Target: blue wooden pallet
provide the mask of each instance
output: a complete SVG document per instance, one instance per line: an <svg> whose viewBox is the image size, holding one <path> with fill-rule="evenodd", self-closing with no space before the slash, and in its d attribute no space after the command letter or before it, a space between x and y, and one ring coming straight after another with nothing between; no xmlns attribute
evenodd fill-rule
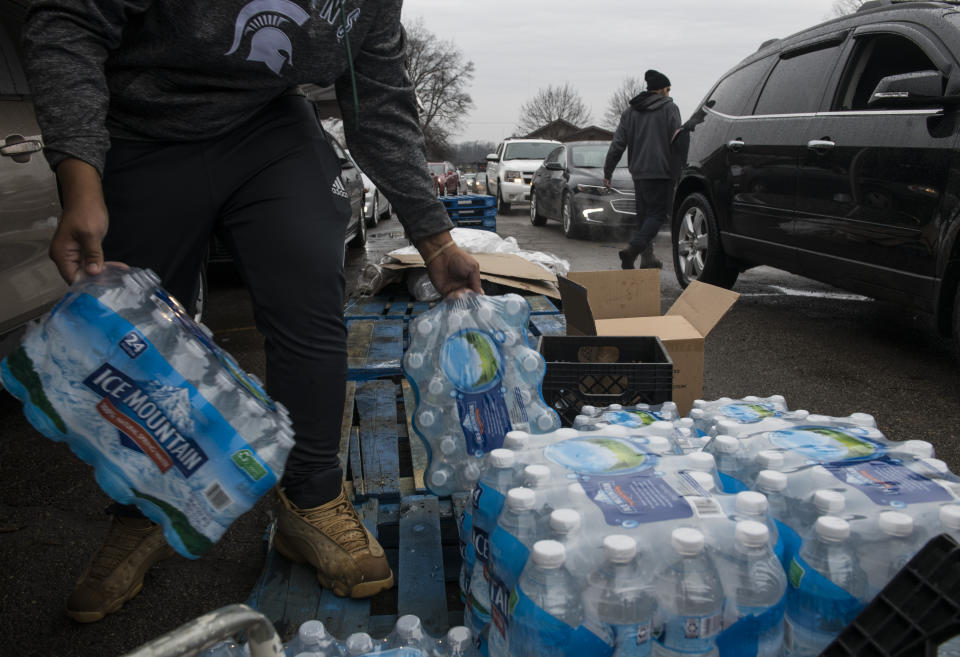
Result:
<svg viewBox="0 0 960 657"><path fill-rule="evenodd" d="M463 194L465 195L444 196L439 198L448 211L452 209L475 208L488 208L496 206L496 198L490 195L472 194Z"/></svg>
<svg viewBox="0 0 960 657"><path fill-rule="evenodd" d="M564 314L553 314L531 315L529 326L530 334L537 337L545 335L566 335L566 322Z"/></svg>
<svg viewBox="0 0 960 657"><path fill-rule="evenodd" d="M404 349L405 322L400 319L385 319L369 319L351 320L347 322L348 381L360 381L402 375L402 360Z"/></svg>
<svg viewBox="0 0 960 657"><path fill-rule="evenodd" d="M387 318L409 320L434 306L436 302L432 301L418 301L405 294L381 295L369 297L350 298L344 310L344 319L348 321L360 319L382 319Z"/></svg>

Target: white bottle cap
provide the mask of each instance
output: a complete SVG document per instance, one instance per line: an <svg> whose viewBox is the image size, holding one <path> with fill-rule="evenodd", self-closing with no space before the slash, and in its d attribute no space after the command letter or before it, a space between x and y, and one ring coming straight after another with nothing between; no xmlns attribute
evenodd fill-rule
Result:
<svg viewBox="0 0 960 657"><path fill-rule="evenodd" d="M448 456L456 452L457 446L455 439L451 436L444 436L439 443L439 451L443 454Z"/></svg>
<svg viewBox="0 0 960 657"><path fill-rule="evenodd" d="M835 515L844 511L845 507L845 498L843 494L833 490L827 489L820 489L815 492L813 496L813 503L818 512L818 515Z"/></svg>
<svg viewBox="0 0 960 657"><path fill-rule="evenodd" d="M462 466L461 475L465 481L471 481L475 482L480 479L481 472L479 464L473 459L471 459Z"/></svg>
<svg viewBox="0 0 960 657"><path fill-rule="evenodd" d="M506 301L505 307L508 314L513 315L522 311L525 303L519 295L509 295Z"/></svg>
<svg viewBox="0 0 960 657"><path fill-rule="evenodd" d="M424 358L422 354L417 352L408 352L407 359L407 365L414 369L418 369L422 367L424 362Z"/></svg>
<svg viewBox="0 0 960 657"><path fill-rule="evenodd" d="M704 535L698 530L691 528L678 528L673 530L671 537L671 542L672 546L677 553L683 556L695 556L701 553L704 547Z"/></svg>
<svg viewBox="0 0 960 657"><path fill-rule="evenodd" d="M632 537L620 534L612 534L604 537L602 545L607 560L613 563L628 563L637 555L637 543Z"/></svg>
<svg viewBox="0 0 960 657"><path fill-rule="evenodd" d="M752 548L763 547L769 543L769 530L766 525L755 521L745 520L736 523L735 532L735 540L743 546Z"/></svg>
<svg viewBox="0 0 960 657"><path fill-rule="evenodd" d="M775 394L768 397L768 401L772 404L786 408L786 401L784 395Z"/></svg>
<svg viewBox="0 0 960 657"><path fill-rule="evenodd" d="M731 434L736 433L741 427L741 423L728 419L722 419L717 422L717 429L718 433Z"/></svg>
<svg viewBox="0 0 960 657"><path fill-rule="evenodd" d="M590 418L586 415L580 414L574 418L573 426L583 426L589 423Z"/></svg>
<svg viewBox="0 0 960 657"><path fill-rule="evenodd" d="M534 352L532 352L524 356L521 360L521 365L524 370L528 372L532 372L537 370L542 361L541 357Z"/></svg>
<svg viewBox="0 0 960 657"><path fill-rule="evenodd" d="M542 568L554 569L560 567L564 564L566 556L565 547L559 542L552 540L541 540L534 543L532 553L532 558L535 564Z"/></svg>
<svg viewBox="0 0 960 657"><path fill-rule="evenodd" d="M443 487L447 483L449 479L449 474L446 470L439 469L430 474L430 481L433 486L439 488Z"/></svg>
<svg viewBox="0 0 960 657"><path fill-rule="evenodd" d="M489 452L488 460L491 466L498 469L512 468L515 463L515 454L511 449L498 448Z"/></svg>
<svg viewBox="0 0 960 657"><path fill-rule="evenodd" d="M876 427L876 424L874 416L870 414L861 412L855 412L848 417L849 421L859 426L870 427Z"/></svg>
<svg viewBox="0 0 960 657"><path fill-rule="evenodd" d="M666 454L672 451L672 447L670 441L666 438L662 436L650 436L648 439L648 444L647 446L651 452L661 455Z"/></svg>
<svg viewBox="0 0 960 657"><path fill-rule="evenodd" d="M785 474L781 472L773 470L761 470L757 476L756 487L762 491L776 492L780 492L786 489L787 483L787 478Z"/></svg>
<svg viewBox="0 0 960 657"><path fill-rule="evenodd" d="M678 408L675 402L671 401L666 401L661 404L661 413L666 414L670 414L678 412Z"/></svg>
<svg viewBox="0 0 960 657"><path fill-rule="evenodd" d="M579 482L574 482L569 484L567 489L570 500L576 505L582 505L590 501L590 499L583 487Z"/></svg>
<svg viewBox="0 0 960 657"><path fill-rule="evenodd" d="M826 468L821 465L816 465L809 469L812 480L812 486L816 489L823 488L827 488L838 485L839 480Z"/></svg>
<svg viewBox="0 0 960 657"><path fill-rule="evenodd" d="M912 534L914 526L913 518L909 515L901 512L891 511L884 511L879 514L878 519L878 526L885 534L898 537L905 537Z"/></svg>
<svg viewBox="0 0 960 657"><path fill-rule="evenodd" d="M419 422L420 426L424 427L428 427L432 426L435 422L435 416L433 412L429 410L422 410L419 416Z"/></svg>
<svg viewBox="0 0 960 657"><path fill-rule="evenodd" d="M622 410L623 406L620 404L613 403L615 404L611 404L608 406L608 410L615 411L617 411Z"/></svg>
<svg viewBox="0 0 960 657"><path fill-rule="evenodd" d="M408 614L397 619L394 629L399 636L404 640L412 640L420 638L423 634L421 621L416 615Z"/></svg>
<svg viewBox="0 0 960 657"><path fill-rule="evenodd" d="M766 513L768 505L766 495L755 491L743 491L736 494L736 500L735 505L736 511L740 513L754 515Z"/></svg>
<svg viewBox="0 0 960 657"><path fill-rule="evenodd" d="M446 633L446 642L448 650L453 654L465 653L472 644L473 640L473 634L471 630L464 626L454 626Z"/></svg>
<svg viewBox="0 0 960 657"><path fill-rule="evenodd" d="M960 505L954 504L940 506L939 514L939 518L943 526L951 530L960 530Z"/></svg>
<svg viewBox="0 0 960 657"><path fill-rule="evenodd" d="M660 435L672 433L674 430L674 426L673 422L662 420L656 420L646 426L648 430L656 431Z"/></svg>
<svg viewBox="0 0 960 657"><path fill-rule="evenodd" d="M326 630L322 622L317 620L309 620L301 624L298 630L298 637L301 643L307 646L313 646L323 641L327 636Z"/></svg>
<svg viewBox="0 0 960 657"><path fill-rule="evenodd" d="M713 455L707 452L698 451L687 454L687 462L689 467L695 470L703 472L712 472L716 466L715 460Z"/></svg>
<svg viewBox="0 0 960 657"><path fill-rule="evenodd" d="M893 451L900 453L906 453L914 456L917 458L934 458L934 446L929 441L912 439L893 444Z"/></svg>
<svg viewBox="0 0 960 657"><path fill-rule="evenodd" d="M580 410L580 413L587 416L593 416L597 414L597 408L591 405L583 405Z"/></svg>
<svg viewBox="0 0 960 657"><path fill-rule="evenodd" d="M432 333L434 329L432 323L428 320L426 318L422 318L417 324L416 329L418 333L424 336L428 336Z"/></svg>
<svg viewBox="0 0 960 657"><path fill-rule="evenodd" d="M555 440L563 440L580 437L580 432L575 429L571 428L559 428L553 432L553 436Z"/></svg>
<svg viewBox="0 0 960 657"><path fill-rule="evenodd" d="M434 395L438 395L442 393L444 389L444 383L443 379L438 376L431 379L428 384L428 391Z"/></svg>
<svg viewBox="0 0 960 657"><path fill-rule="evenodd" d="M686 418L681 418L674 421L674 425L678 428L690 429L694 424L694 420L689 417L684 417Z"/></svg>
<svg viewBox="0 0 960 657"><path fill-rule="evenodd" d="M706 411L702 408L696 407L692 408L688 415L688 417L695 420L702 419L706 416ZM696 400L694 403L696 404Z"/></svg>
<svg viewBox="0 0 960 657"><path fill-rule="evenodd" d="M809 423L821 425L827 425L829 426L832 422L830 417L822 414L809 414L807 418L806 418Z"/></svg>
<svg viewBox="0 0 960 657"><path fill-rule="evenodd" d="M691 413L693 409L694 410L699 410L703 407L709 403L703 399L696 399L692 402L692 406Z"/></svg>
<svg viewBox="0 0 960 657"><path fill-rule="evenodd" d="M345 646L347 657L359 657L374 652L374 643L372 638L368 633L361 632L352 634L345 640Z"/></svg>
<svg viewBox="0 0 960 657"><path fill-rule="evenodd" d="M581 517L580 513L573 509L567 508L560 508L551 512L549 520L550 528L557 533L562 534L567 534L576 530L580 527L581 521Z"/></svg>
<svg viewBox="0 0 960 657"><path fill-rule="evenodd" d="M809 418L810 414L808 410L802 409L798 409L791 413L794 419L805 420Z"/></svg>
<svg viewBox="0 0 960 657"><path fill-rule="evenodd" d="M619 425L608 425L603 427L603 432L605 435L619 437L627 437L631 435L631 429L625 426Z"/></svg>
<svg viewBox="0 0 960 657"><path fill-rule="evenodd" d="M694 479L699 486L709 493L715 490L716 484L711 474L705 472L693 470L695 471L687 471L687 475Z"/></svg>
<svg viewBox="0 0 960 657"><path fill-rule="evenodd" d="M532 510L536 505L536 496L533 490L529 488L519 487L512 488L507 492L506 499L506 504L509 509L516 512Z"/></svg>
<svg viewBox="0 0 960 657"><path fill-rule="evenodd" d="M783 467L784 461L784 456L782 452L771 450L762 450L756 454L755 461L758 466L763 470L777 470Z"/></svg>
<svg viewBox="0 0 960 657"><path fill-rule="evenodd" d="M530 434L523 431L513 430L506 433L504 437L503 446L505 448L513 450L520 450L526 447L530 437Z"/></svg>
<svg viewBox="0 0 960 657"><path fill-rule="evenodd" d="M850 528L849 523L841 518L834 516L825 515L818 518L815 524L815 531L818 536L825 540L833 542L838 542L846 540L850 534Z"/></svg>
<svg viewBox="0 0 960 657"><path fill-rule="evenodd" d="M532 464L525 467L523 473L523 480L525 485L531 488L541 488L548 482L551 476L551 472L548 466L540 464Z"/></svg>
<svg viewBox="0 0 960 657"><path fill-rule="evenodd" d="M714 444L717 451L722 453L729 454L735 453L739 448L740 444L738 439L732 436L721 434L714 439Z"/></svg>
<svg viewBox="0 0 960 657"><path fill-rule="evenodd" d="M557 427L556 426L555 415L551 412L545 412L538 417L536 421L536 425L542 432L546 432Z"/></svg>

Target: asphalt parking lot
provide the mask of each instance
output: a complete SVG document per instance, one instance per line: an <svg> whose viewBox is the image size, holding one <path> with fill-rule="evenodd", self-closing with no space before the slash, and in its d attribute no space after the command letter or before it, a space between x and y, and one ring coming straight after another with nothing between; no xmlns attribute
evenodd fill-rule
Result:
<svg viewBox="0 0 960 657"><path fill-rule="evenodd" d="M7 393L0 393L0 634L5 640L1 654L98 657L118 656L212 609L246 599L262 566L263 534L271 508L264 501L240 519L204 559L191 561L178 557L162 563L149 574L143 592L117 613L94 625L77 625L63 615L63 602L105 531L107 498L94 482L90 469L64 447L37 435L25 421L16 402ZM704 397L783 394L791 407L832 415L868 412L891 439L928 439L953 470L960 470L960 371L950 342L935 335L930 319L765 267L744 274L735 288L742 297L706 340ZM219 342L249 371L263 377L262 341L253 324L248 297L238 278L226 268L212 273L207 321ZM616 239L568 240L555 223L534 228L520 207L514 214L498 217L498 233L515 237L522 248L549 252L569 261L573 270L612 269L619 265L616 252L623 244ZM372 229L366 249L347 251L347 286L353 290L363 265L406 243L394 217ZM656 252L666 264L661 276L664 309L681 293L673 275L667 235L662 234Z"/></svg>

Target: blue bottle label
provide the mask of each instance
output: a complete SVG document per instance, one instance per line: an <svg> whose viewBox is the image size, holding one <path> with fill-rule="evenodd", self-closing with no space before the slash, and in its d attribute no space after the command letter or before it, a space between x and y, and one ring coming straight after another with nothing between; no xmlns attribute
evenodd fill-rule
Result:
<svg viewBox="0 0 960 657"><path fill-rule="evenodd" d="M716 639L718 649L723 657L771 657L778 654L782 640L784 615L786 604L786 593L778 603L770 607L752 607L738 606L738 620L719 634Z"/></svg>
<svg viewBox="0 0 960 657"><path fill-rule="evenodd" d="M611 424L635 428L643 427L652 423L663 419L660 415L652 411L634 410L620 410L618 411L606 411L602 413L601 418L602 420Z"/></svg>
<svg viewBox="0 0 960 657"><path fill-rule="evenodd" d="M808 628L819 628L832 629L838 632L850 623L864 606L862 602L809 565L798 553L793 555L788 570L787 612L792 622Z"/></svg>
<svg viewBox="0 0 960 657"><path fill-rule="evenodd" d="M768 432L767 437L773 445L799 453L818 463L829 463L870 460L882 456L886 451L885 445L870 437L866 429L858 427L831 427L810 425Z"/></svg>
<svg viewBox="0 0 960 657"><path fill-rule="evenodd" d="M723 615L721 610L714 614L703 616L673 615L664 620L658 642L667 649L682 653L704 653L710 651L715 644L715 638L723 628Z"/></svg>
<svg viewBox="0 0 960 657"><path fill-rule="evenodd" d="M905 466L898 460L885 455L873 460L851 464L843 463L828 463L823 466L841 481L859 490L871 499L876 505L902 508L910 504L953 501L953 495L936 482Z"/></svg>
<svg viewBox="0 0 960 657"><path fill-rule="evenodd" d="M536 655L540 657L584 657L588 655L605 655L610 653L609 645L582 625L575 628L556 618L536 605L520 588L515 591L516 603L513 612L513 621L510 627L509 644L510 655Z"/></svg>
<svg viewBox="0 0 960 657"><path fill-rule="evenodd" d="M751 403L744 402L731 404L724 406L720 409L720 414L742 424L749 424L756 423L768 418L775 418L780 417L784 414L771 404L763 402Z"/></svg>

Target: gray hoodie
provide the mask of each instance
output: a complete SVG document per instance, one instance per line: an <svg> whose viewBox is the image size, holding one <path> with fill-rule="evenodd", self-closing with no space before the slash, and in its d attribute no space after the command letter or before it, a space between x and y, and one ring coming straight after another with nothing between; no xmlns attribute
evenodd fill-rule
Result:
<svg viewBox="0 0 960 657"><path fill-rule="evenodd" d="M436 199L428 170L413 88L404 68L404 39L400 22L401 0L33 0L24 32L28 75L51 167L69 157L85 160L102 172L111 137L149 141L193 141L223 134L254 115L271 100L301 84L336 85L348 147L362 169L387 196L413 241L453 227L445 210ZM354 102L347 56L348 44L352 53L359 106L359 129L354 126Z"/></svg>
<svg viewBox="0 0 960 657"><path fill-rule="evenodd" d="M604 168L604 177L609 179L624 150L628 151L628 168L633 179L671 179L675 177L675 164L670 141L681 125L680 112L672 99L650 91L644 91L632 99L628 108L623 112L606 157Z"/></svg>

